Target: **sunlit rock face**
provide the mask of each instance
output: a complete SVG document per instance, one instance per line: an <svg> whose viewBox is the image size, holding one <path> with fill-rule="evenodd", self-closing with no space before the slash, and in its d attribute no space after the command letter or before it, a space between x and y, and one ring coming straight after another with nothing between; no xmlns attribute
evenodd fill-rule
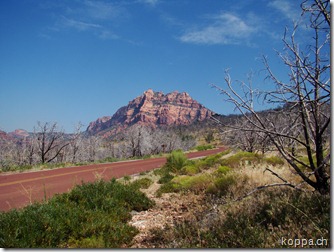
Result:
<svg viewBox="0 0 334 252"><path fill-rule="evenodd" d="M117 133L135 124L138 124L155 128L161 126L184 125L188 125L197 121L202 121L209 118L214 113L190 97L189 93L175 91L166 95L161 92L155 92L151 89L149 89L140 96L129 102L127 106L121 107L112 117L108 116L99 118L95 121L90 123L86 132L92 135L101 134L108 136Z"/></svg>

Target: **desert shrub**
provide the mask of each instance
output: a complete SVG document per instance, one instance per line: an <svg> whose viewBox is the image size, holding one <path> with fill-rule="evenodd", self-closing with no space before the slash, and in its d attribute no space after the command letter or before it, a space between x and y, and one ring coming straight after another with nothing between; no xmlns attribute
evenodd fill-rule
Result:
<svg viewBox="0 0 334 252"><path fill-rule="evenodd" d="M180 192L180 188L177 184L173 183L170 181L166 183L161 185L159 189L156 191L156 195L157 197L161 197L163 193L167 193Z"/></svg>
<svg viewBox="0 0 334 252"><path fill-rule="evenodd" d="M142 179L138 179L131 183L135 186L135 187L143 189L146 189L150 187L153 183L153 181L149 178L140 178Z"/></svg>
<svg viewBox="0 0 334 252"><path fill-rule="evenodd" d="M211 155L207 157L204 159L207 165L210 166L215 165L213 164L219 163L222 156L222 153L218 153L220 154Z"/></svg>
<svg viewBox="0 0 334 252"><path fill-rule="evenodd" d="M167 172L163 174L162 175L158 181L159 184L163 184L167 183L173 179L175 177L172 175L168 172Z"/></svg>
<svg viewBox="0 0 334 252"><path fill-rule="evenodd" d="M100 181L93 183L87 183L75 187L71 192L57 195L45 203L36 203L19 210L15 210L0 213L0 246L6 248L50 248L74 246L85 247L119 247L125 244L129 244L138 232L136 228L127 224L131 216L129 212L133 210L139 211L146 210L155 204L133 185L122 185L114 179L108 182Z"/></svg>
<svg viewBox="0 0 334 252"><path fill-rule="evenodd" d="M211 176L207 174L199 174L201 175L191 176L183 176L175 177L171 182L175 184L175 186L178 190L187 191L199 192L205 190L210 183L212 183L212 176Z"/></svg>
<svg viewBox="0 0 334 252"><path fill-rule="evenodd" d="M185 166L184 166L181 171L181 174L186 175L194 175L200 172L200 168L195 164L189 164Z"/></svg>
<svg viewBox="0 0 334 252"><path fill-rule="evenodd" d="M232 170L227 166L219 166L216 172L218 176L225 175Z"/></svg>
<svg viewBox="0 0 334 252"><path fill-rule="evenodd" d="M199 160L196 162L196 166L201 170L204 169L208 169L221 162L222 153L218 153L220 154L211 155Z"/></svg>
<svg viewBox="0 0 334 252"><path fill-rule="evenodd" d="M259 163L262 161L263 157L262 155L256 153L246 152L239 152L234 155L230 157L223 159L222 158L221 164L232 168L236 168L240 166L241 165L248 165L252 164L254 165Z"/></svg>
<svg viewBox="0 0 334 252"><path fill-rule="evenodd" d="M177 150L178 151L174 151L167 157L167 161L165 165L165 166L168 170L172 172L176 172L182 169L182 167L186 165L187 161L187 158L185 154L181 151Z"/></svg>
<svg viewBox="0 0 334 252"><path fill-rule="evenodd" d="M214 180L214 183L209 185L206 191L208 192L206 193L213 194L219 196L224 196L228 193L231 186L236 184L237 181L236 176L235 174L226 174L224 175L219 177Z"/></svg>
<svg viewBox="0 0 334 252"><path fill-rule="evenodd" d="M154 169L153 171L153 175L158 176L162 176L164 172L164 169L162 168L157 168L159 169Z"/></svg>
<svg viewBox="0 0 334 252"><path fill-rule="evenodd" d="M161 186L158 190L157 194L160 195L163 193L181 192L179 191L185 192L189 191L197 193L205 190L210 183L212 183L213 179L211 175L205 174L199 174L195 176L188 176L186 175L174 177L173 179L166 183Z"/></svg>
<svg viewBox="0 0 334 252"><path fill-rule="evenodd" d="M212 180L210 175L206 174L201 174L201 175L186 177L179 177L178 179L174 179L173 181L178 184L180 184L180 187L184 190L196 191L200 191L206 188L207 186L211 181Z"/></svg>
<svg viewBox="0 0 334 252"><path fill-rule="evenodd" d="M198 151L202 151L206 150L213 149L213 146L211 145L199 145L198 147L197 145L195 149Z"/></svg>

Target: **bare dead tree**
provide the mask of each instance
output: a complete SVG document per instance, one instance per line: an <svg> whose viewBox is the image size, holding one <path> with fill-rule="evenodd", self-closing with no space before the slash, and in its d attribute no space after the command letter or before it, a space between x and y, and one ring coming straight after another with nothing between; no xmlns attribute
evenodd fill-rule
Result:
<svg viewBox="0 0 334 252"><path fill-rule="evenodd" d="M289 37L287 28L283 39L285 50L277 53L280 59L289 70L289 82L282 81L274 74L267 58L263 56L263 61L268 74L268 79L275 84L276 88L272 91L260 92L253 89L250 84L240 82L244 92L237 92L228 71L224 74L227 90L212 84L228 101L234 104L236 108L250 124L246 127L239 128L239 130L264 134L283 157L303 180L321 194L328 194L330 190L330 146L329 141L330 119L330 5L329 0L316 0L312 1L304 1L301 6L302 10L301 16L308 19L308 30L312 33L305 47L302 43L298 43L296 38L299 27L296 23ZM254 97L265 103L278 108L266 113L260 113L254 110ZM307 161L296 154L296 148L303 150L307 157Z"/></svg>
<svg viewBox="0 0 334 252"><path fill-rule="evenodd" d="M53 161L69 143L64 139L64 132L58 130L57 123L52 123L48 122L44 123L38 122L37 124L37 128L34 129L34 138L37 144L37 149L40 159L40 163L47 163Z"/></svg>
<svg viewBox="0 0 334 252"><path fill-rule="evenodd" d="M98 150L100 149L101 145L101 138L98 136L90 136L85 140L84 144L86 148L84 151L85 151L85 156L84 160L91 162L93 162L98 159Z"/></svg>
<svg viewBox="0 0 334 252"><path fill-rule="evenodd" d="M72 158L71 159L72 163L75 163L77 160L80 147L81 147L82 135L81 128L82 130L83 125L80 121L75 127L75 130L71 137L69 144Z"/></svg>

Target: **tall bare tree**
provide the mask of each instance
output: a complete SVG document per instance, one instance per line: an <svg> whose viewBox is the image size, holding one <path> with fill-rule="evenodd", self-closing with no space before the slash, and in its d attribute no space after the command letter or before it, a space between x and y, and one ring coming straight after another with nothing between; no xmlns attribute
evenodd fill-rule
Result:
<svg viewBox="0 0 334 252"><path fill-rule="evenodd" d="M301 178L314 189L322 194L328 194L330 190L330 147L329 140L330 118L330 0L313 0L312 2L304 1L301 5L302 12L301 17L307 20L308 30L312 33L307 41L307 46L302 46L306 42L298 43L296 39L299 25L295 24L291 33L286 29L283 40L285 50L277 53L280 59L289 70L289 81L285 82L277 77L270 66L268 59L264 56L263 61L268 73L268 79L276 85L275 90L267 92L253 90L252 85L241 82L244 92L237 92L228 71L225 74L226 89L213 85L217 89L225 96L228 101L234 104L236 108L248 122L248 127L238 128L245 132L252 132L264 134ZM264 103L273 105L278 108L266 113L260 113L254 110L254 98L260 99ZM307 161L296 154L296 148L303 150L307 157Z"/></svg>
<svg viewBox="0 0 334 252"><path fill-rule="evenodd" d="M62 151L70 143L64 139L64 132L58 130L57 123L52 123L48 122L44 123L38 122L37 124L37 128L34 129L34 137L37 144L37 149L40 159L40 163L47 163L53 161Z"/></svg>

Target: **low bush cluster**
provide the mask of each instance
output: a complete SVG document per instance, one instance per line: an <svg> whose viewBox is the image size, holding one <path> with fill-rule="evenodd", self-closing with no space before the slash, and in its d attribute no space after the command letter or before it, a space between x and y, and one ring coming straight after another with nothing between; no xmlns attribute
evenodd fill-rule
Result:
<svg viewBox="0 0 334 252"><path fill-rule="evenodd" d="M263 160L263 156L259 154L255 153L247 152L239 152L234 155L227 158L222 161L222 165L224 165L232 168L236 168L240 166L241 165L246 166L251 165L255 165L259 163Z"/></svg>
<svg viewBox="0 0 334 252"><path fill-rule="evenodd" d="M151 179L146 177L147 178L141 178L136 180L132 182L133 186L137 187L139 189L146 189L150 187L153 183L153 181Z"/></svg>
<svg viewBox="0 0 334 252"><path fill-rule="evenodd" d="M177 169L170 169L171 165L165 165L160 171L161 178L158 182L163 185L158 189L157 194L159 197L162 193L181 192L185 192L190 191L195 193L204 192L219 195L224 194L227 189L235 182L235 175L231 176L227 176L227 173L231 171L229 167L220 165L223 161L222 157L224 153L213 155L211 155L205 158L197 160L186 160L181 168ZM210 174L202 172L210 168L217 168L216 172ZM174 171L172 176L171 171Z"/></svg>
<svg viewBox="0 0 334 252"><path fill-rule="evenodd" d="M152 207L154 203L138 190L138 186L133 184L123 185L114 179L108 182L101 181L83 184L74 188L71 192L55 196L47 202L43 203L35 203L20 210L15 210L0 213L0 247L7 248L49 248L72 247L78 248L119 247L130 244L133 238L138 232L136 228L127 224L131 217L130 210L141 211Z"/></svg>

